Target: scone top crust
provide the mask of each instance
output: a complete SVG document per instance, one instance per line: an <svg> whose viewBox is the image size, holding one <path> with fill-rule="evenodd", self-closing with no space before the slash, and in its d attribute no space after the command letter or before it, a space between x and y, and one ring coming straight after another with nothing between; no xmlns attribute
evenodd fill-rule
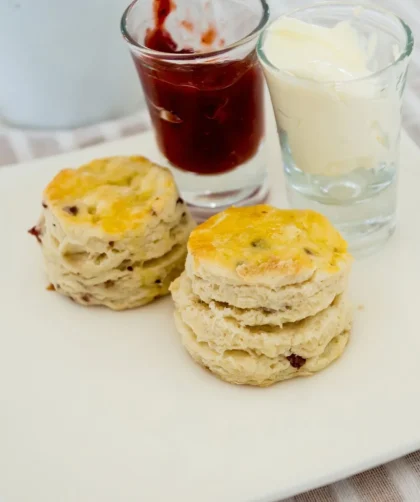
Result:
<svg viewBox="0 0 420 502"><path fill-rule="evenodd" d="M239 284L265 284L275 287L302 282L309 279L315 272L327 275L336 273L352 261L347 249L347 244L340 234L323 215L309 210L281 210L268 205L259 205L254 207L230 208L214 216L199 226L191 233L188 245L189 256L187 267L190 275L194 274L208 280L216 278Z"/></svg>
<svg viewBox="0 0 420 502"><path fill-rule="evenodd" d="M66 169L57 174L46 188L43 195L44 204L51 210L64 227L69 226L89 227L90 232L117 236L131 231L140 233L153 216L163 217L163 212L172 213L179 195L173 178L169 170L159 166L140 156L129 157L112 157L95 160L76 169Z"/></svg>

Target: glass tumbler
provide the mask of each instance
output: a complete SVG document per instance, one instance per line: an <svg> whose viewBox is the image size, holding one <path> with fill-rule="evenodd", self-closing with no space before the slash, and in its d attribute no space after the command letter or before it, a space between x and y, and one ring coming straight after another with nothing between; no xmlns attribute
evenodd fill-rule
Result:
<svg viewBox="0 0 420 502"><path fill-rule="evenodd" d="M232 204L243 204L262 190L266 175L266 160L264 154L264 78L256 53L257 37L268 22L269 10L265 0L180 0L158 4L160 0L135 0L124 12L121 23L122 33L129 46L145 95L162 161L171 168L184 199L196 214L210 214ZM160 33L153 35L164 5L171 10ZM146 41L152 38L154 44L152 49ZM161 41L169 35L170 42L163 40L163 53Z"/></svg>
<svg viewBox="0 0 420 502"><path fill-rule="evenodd" d="M325 214L341 231L355 255L368 254L382 246L396 228L396 193L401 123L401 106L410 56L413 48L413 35L406 23L390 12L378 8L347 3L328 2L297 10L280 17L260 37L257 50L263 67L273 104L282 151L289 203L292 207L313 209ZM290 55L290 40L281 36L285 22L299 30L307 29L302 21L315 26L307 40L300 32L294 43L306 44L312 35L328 37L330 32L327 28L342 29L342 35L335 45L326 46L327 38L319 42L325 50L326 60L316 59L313 40L306 45L293 45L293 50L304 50L305 65L299 69L299 61L279 58L279 54ZM347 72L340 65L345 57L358 70L354 73ZM279 44L274 51L274 39ZM331 60L334 66L332 74Z"/></svg>

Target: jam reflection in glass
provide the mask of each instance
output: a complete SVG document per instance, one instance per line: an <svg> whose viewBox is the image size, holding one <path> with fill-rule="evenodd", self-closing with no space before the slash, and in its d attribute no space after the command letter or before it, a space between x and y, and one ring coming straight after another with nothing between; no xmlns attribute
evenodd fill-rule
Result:
<svg viewBox="0 0 420 502"><path fill-rule="evenodd" d="M254 50L243 59L220 62L175 62L147 59L134 55L135 62L143 87L160 150L173 165L185 171L203 174L215 174L229 171L251 159L257 152L263 137L264 128L263 103L263 78Z"/></svg>

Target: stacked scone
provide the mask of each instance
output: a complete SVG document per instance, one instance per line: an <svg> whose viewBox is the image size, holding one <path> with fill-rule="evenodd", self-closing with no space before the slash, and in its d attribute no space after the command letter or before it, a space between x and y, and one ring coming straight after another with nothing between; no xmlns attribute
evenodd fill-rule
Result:
<svg viewBox="0 0 420 502"><path fill-rule="evenodd" d="M77 169L67 169L60 172L45 189L43 197L43 212L39 224L30 231L41 242L49 280L56 291L70 297L76 302L87 305L103 305L116 310L132 308L145 304L160 296L167 294L171 281L177 277L184 268L187 240L194 223L178 191L170 171L154 164L142 157L113 157L94 161Z"/></svg>
<svg viewBox="0 0 420 502"><path fill-rule="evenodd" d="M175 320L184 345L194 360L230 383L265 386L293 377L310 375L323 369L342 354L348 341L351 322L351 308L345 293L352 259L347 251L347 244L325 217L312 211L294 210L281 210L265 205L246 208L231 208L211 218L192 232L188 244L186 270L171 286L172 295L176 305Z"/></svg>

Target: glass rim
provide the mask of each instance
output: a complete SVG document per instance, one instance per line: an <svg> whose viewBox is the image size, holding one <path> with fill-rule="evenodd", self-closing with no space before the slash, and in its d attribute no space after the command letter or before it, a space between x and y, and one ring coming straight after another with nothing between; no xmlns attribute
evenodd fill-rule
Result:
<svg viewBox="0 0 420 502"><path fill-rule="evenodd" d="M376 77L402 62L412 54L414 45L414 36L412 31L408 24L401 18L391 11L380 7L369 5L358 4L351 2L328 1L318 3L312 6L300 8L289 11L277 17L273 22L283 18L292 17L294 14L311 10L333 6L338 7L344 7L361 8L368 11L372 11L383 14L397 22L403 29L406 36L405 46L401 51L397 58L392 62L366 76L354 78L347 80L340 80L318 81L305 77L301 77L279 68L271 62L264 51L263 42L264 36L268 33L269 27L260 34L257 44L257 53L261 62L277 73L298 81L307 82L321 86L326 86L334 84L346 85L371 79Z"/></svg>
<svg viewBox="0 0 420 502"><path fill-rule="evenodd" d="M181 53L170 53L158 51L149 48L137 42L130 34L127 25L128 19L135 5L144 0L133 0L124 11L120 23L120 29L123 37L130 47L134 50L140 52L144 55L150 56L161 59L177 61L175 60L184 61L210 58L228 53L234 49L242 46L259 36L268 23L270 16L270 9L267 0L259 0L263 8L263 12L260 20L257 26L248 34L242 38L227 46L222 48L205 52Z"/></svg>

